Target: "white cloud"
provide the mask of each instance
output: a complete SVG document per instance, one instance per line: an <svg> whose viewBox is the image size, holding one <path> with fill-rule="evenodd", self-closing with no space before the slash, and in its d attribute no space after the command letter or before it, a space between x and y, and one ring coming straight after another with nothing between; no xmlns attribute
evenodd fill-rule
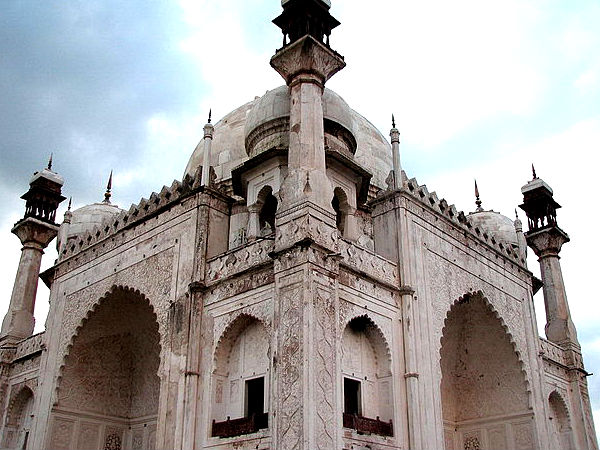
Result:
<svg viewBox="0 0 600 450"><path fill-rule="evenodd" d="M392 3L374 0L369 8L358 8L351 2L338 5L344 26L334 40L334 47L347 54L350 67L331 81L352 105L370 105L375 117L369 116L382 128L389 128L389 115L394 110L403 130L409 130L413 140L421 146L430 147L440 144L475 123L489 117L504 113L519 115L529 114L536 106L547 83L546 76L539 66L532 64L532 37L529 32L538 22L538 11L522 2L512 1L495 3L466 0L454 2L437 2L433 1L413 2L403 1ZM378 25L363 32L357 32L363 25L372 21ZM386 14L381 14L382 9L387 9Z"/></svg>

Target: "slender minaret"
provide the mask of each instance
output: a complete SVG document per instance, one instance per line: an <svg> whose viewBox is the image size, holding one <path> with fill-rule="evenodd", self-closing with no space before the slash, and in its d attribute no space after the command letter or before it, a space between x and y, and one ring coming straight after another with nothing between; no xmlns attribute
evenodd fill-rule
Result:
<svg viewBox="0 0 600 450"><path fill-rule="evenodd" d="M3 320L0 338L0 345L11 345L31 335L34 328L34 308L41 262L43 251L57 234L59 229L58 225L54 222L58 205L66 198L61 195L61 189L64 183L63 178L51 170L52 166L52 156L47 167L40 172L35 172L30 182L30 189L21 198L26 201L26 210L23 219L17 222L11 231L18 236L23 246L19 264L8 311Z"/></svg>
<svg viewBox="0 0 600 450"><path fill-rule="evenodd" d="M578 345L576 330L570 315L566 292L561 269L559 254L563 244L569 242L569 236L557 225L556 216L556 210L561 207L553 198L553 192L549 185L537 176L532 165L533 179L521 188L524 199L520 208L524 210L528 219L529 230L525 235L526 241L539 259L542 279L546 313L546 323L545 330L548 340L562 345L570 343Z"/></svg>
<svg viewBox="0 0 600 450"><path fill-rule="evenodd" d="M308 201L321 207L325 210L333 212L331 201L334 192L326 175L324 140L323 104L322 98L326 81L345 66L344 58L329 47L329 37L333 28L339 25L338 21L329 14L330 4L322 0L283 0L283 13L272 21L283 30L284 44L271 59L271 65L285 80L290 90L290 138L288 158L288 175L284 183L280 210L284 211L289 206Z"/></svg>
<svg viewBox="0 0 600 450"><path fill-rule="evenodd" d="M214 131L214 127L211 123L212 110L210 109L207 123L204 127L204 148L201 181L201 186L208 186L210 183L210 166L211 148Z"/></svg>
<svg viewBox="0 0 600 450"><path fill-rule="evenodd" d="M394 115L392 113L392 128L390 131L391 142L392 148L393 164L394 182L394 188L397 189L401 188L403 184L402 172L400 154L400 133L396 126Z"/></svg>

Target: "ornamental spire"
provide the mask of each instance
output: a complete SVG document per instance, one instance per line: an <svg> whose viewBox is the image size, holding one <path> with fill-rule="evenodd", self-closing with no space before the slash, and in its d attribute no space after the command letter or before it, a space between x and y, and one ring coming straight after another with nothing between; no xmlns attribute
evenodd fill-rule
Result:
<svg viewBox="0 0 600 450"><path fill-rule="evenodd" d="M481 208L482 202L480 199L479 189L478 188L477 182L475 179L475 192L476 200L475 202L477 207L476 212L480 212L484 211L482 207Z"/></svg>
<svg viewBox="0 0 600 450"><path fill-rule="evenodd" d="M51 153L49 159L47 169L50 170L52 169L53 159L53 153Z"/></svg>
<svg viewBox="0 0 600 450"><path fill-rule="evenodd" d="M103 203L108 204L112 203L110 201L112 185L113 171L111 170L109 178L107 185L107 188L105 193L104 196L105 197Z"/></svg>

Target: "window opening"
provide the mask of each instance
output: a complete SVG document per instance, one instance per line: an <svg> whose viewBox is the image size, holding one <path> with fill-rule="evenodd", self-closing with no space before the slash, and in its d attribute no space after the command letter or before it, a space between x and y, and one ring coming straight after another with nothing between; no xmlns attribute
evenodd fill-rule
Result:
<svg viewBox="0 0 600 450"><path fill-rule="evenodd" d="M266 197L259 213L259 223L261 235L267 235L273 233L275 230L275 216L277 209L278 202L275 196L270 192Z"/></svg>
<svg viewBox="0 0 600 450"><path fill-rule="evenodd" d="M246 396L245 413L245 417L259 416L264 413L264 377L261 377L245 381L245 398Z"/></svg>
<svg viewBox="0 0 600 450"><path fill-rule="evenodd" d="M361 393L360 388L360 381L355 380L347 378L344 378L344 413L354 415L361 415L361 404L360 397Z"/></svg>

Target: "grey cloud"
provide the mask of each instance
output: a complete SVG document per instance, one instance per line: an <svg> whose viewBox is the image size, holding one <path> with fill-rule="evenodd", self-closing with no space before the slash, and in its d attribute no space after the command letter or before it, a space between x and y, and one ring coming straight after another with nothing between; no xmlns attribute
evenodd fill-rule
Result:
<svg viewBox="0 0 600 450"><path fill-rule="evenodd" d="M0 150L0 177L4 192L22 192L32 172L42 167L51 151L55 152L56 169L66 178L65 190L78 196L80 201L88 202L98 200L98 186L89 182L116 166L123 170L135 167L143 156L145 140L145 121L154 114L181 114L186 111L193 112L198 99L200 82L194 78L196 68L178 51L177 42L186 31L182 27L179 7L175 3L164 1L120 1L110 0L28 1L6 0L0 6Z"/></svg>

